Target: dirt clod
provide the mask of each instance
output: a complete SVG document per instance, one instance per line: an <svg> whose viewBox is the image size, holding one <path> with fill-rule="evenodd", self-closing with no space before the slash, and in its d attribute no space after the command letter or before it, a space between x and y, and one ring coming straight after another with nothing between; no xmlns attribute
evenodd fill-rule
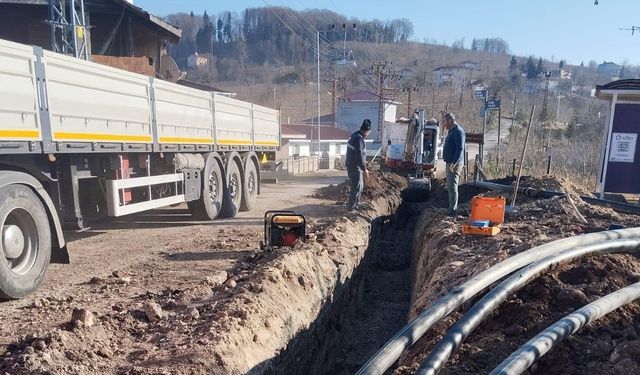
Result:
<svg viewBox="0 0 640 375"><path fill-rule="evenodd" d="M75 326L84 325L82 326L90 327L95 324L95 314L89 310L83 309L74 309L72 315L71 319Z"/></svg>
<svg viewBox="0 0 640 375"><path fill-rule="evenodd" d="M159 304L153 301L149 301L144 304L143 309L144 312L148 321L153 322L164 319L165 317L165 313Z"/></svg>

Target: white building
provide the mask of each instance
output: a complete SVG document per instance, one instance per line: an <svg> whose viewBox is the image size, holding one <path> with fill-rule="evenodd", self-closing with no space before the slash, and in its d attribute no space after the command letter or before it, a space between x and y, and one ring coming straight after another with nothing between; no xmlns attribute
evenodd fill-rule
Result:
<svg viewBox="0 0 640 375"><path fill-rule="evenodd" d="M281 151L278 158L285 158L293 156L309 156L313 154L317 154L318 144L318 126L314 124L281 124ZM352 132L332 126L324 125L320 125L320 149L322 153L326 153L331 157L338 157L346 154L347 144L349 138Z"/></svg>
<svg viewBox="0 0 640 375"><path fill-rule="evenodd" d="M451 84L458 85L466 81L471 79L471 73L472 69L462 66L444 66L433 70L433 76L435 85L439 87Z"/></svg>
<svg viewBox="0 0 640 375"><path fill-rule="evenodd" d="M196 52L188 57L187 60L187 67L193 69L202 68L207 66L208 64L208 59L206 56L200 55Z"/></svg>
<svg viewBox="0 0 640 375"><path fill-rule="evenodd" d="M461 67L467 68L473 70L480 70L481 66L482 65L478 62L477 62L470 60L465 60L467 61L463 61L458 65Z"/></svg>
<svg viewBox="0 0 640 375"><path fill-rule="evenodd" d="M612 78L617 77L618 77L622 68L622 66L614 63L612 62L608 62L604 61L603 63L598 65L597 68L597 72L600 77Z"/></svg>
<svg viewBox="0 0 640 375"><path fill-rule="evenodd" d="M364 119L370 119L372 126L372 132L368 139L378 140L379 127L379 115L380 105L382 105L383 117L385 123L395 123L397 114L397 107L400 103L384 97L381 102L377 95L369 91L362 91L347 96L339 100L337 107L336 121L339 128L345 129L351 133L359 129Z"/></svg>

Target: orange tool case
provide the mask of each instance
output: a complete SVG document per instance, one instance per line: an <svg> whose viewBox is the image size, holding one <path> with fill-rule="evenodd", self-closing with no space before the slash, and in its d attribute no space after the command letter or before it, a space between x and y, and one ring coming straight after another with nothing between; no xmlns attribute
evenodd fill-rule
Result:
<svg viewBox="0 0 640 375"><path fill-rule="evenodd" d="M505 197L492 197L476 196L472 198L471 207L471 214L469 219L469 223L462 224L462 233L466 235L470 234L490 236L496 235L501 231L500 226L504 221L506 201ZM489 226L475 226L471 224L480 221L489 221Z"/></svg>

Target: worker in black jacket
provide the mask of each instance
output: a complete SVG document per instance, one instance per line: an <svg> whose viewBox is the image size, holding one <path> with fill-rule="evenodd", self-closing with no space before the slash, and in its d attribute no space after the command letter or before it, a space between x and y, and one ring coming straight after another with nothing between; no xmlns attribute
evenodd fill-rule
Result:
<svg viewBox="0 0 640 375"><path fill-rule="evenodd" d="M348 141L345 166L346 164L349 179L351 183L348 207L350 211L358 208L359 200L364 187L363 176L368 177L369 173L366 168L366 149L364 140L369 134L371 130L371 120L365 119L359 130L353 133Z"/></svg>
<svg viewBox="0 0 640 375"><path fill-rule="evenodd" d="M464 130L456 121L455 117L452 113L448 113L443 116L444 127L448 132L444 143L443 154L443 158L446 163L446 179L449 201L449 209L448 216L457 216L458 196L458 183L464 167L465 134Z"/></svg>

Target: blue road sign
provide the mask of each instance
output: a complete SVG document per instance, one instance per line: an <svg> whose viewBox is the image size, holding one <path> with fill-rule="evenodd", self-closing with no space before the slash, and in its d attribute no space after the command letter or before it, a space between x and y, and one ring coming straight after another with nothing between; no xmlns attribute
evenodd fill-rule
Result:
<svg viewBox="0 0 640 375"><path fill-rule="evenodd" d="M475 100L485 100L487 96L487 90L475 90L474 92L474 96Z"/></svg>
<svg viewBox="0 0 640 375"><path fill-rule="evenodd" d="M495 109L499 109L501 105L501 98L495 98L487 101L487 108L488 110Z"/></svg>

